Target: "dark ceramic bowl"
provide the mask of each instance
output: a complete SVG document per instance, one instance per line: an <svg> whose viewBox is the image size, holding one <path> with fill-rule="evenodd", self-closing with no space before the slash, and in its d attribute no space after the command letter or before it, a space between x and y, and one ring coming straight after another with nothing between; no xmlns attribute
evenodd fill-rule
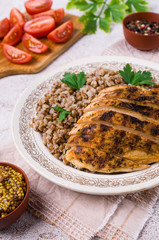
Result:
<svg viewBox="0 0 159 240"><path fill-rule="evenodd" d="M4 162L0 162L0 165L6 166L10 166L11 167L15 170L21 173L22 174L23 174L26 184L27 188L26 193L23 200L22 201L15 210L9 213L9 214L2 218L0 218L0 229L2 229L6 227L7 227L13 223L23 214L27 207L29 198L29 182L27 177L23 170L17 166L9 163Z"/></svg>
<svg viewBox="0 0 159 240"><path fill-rule="evenodd" d="M129 44L136 48L140 50L151 50L159 47L159 35L154 34L150 35L144 35L132 32L133 31L128 30L127 26L126 28L127 23L133 20L146 20L150 22L152 21L159 22L159 14L151 12L137 12L139 13L134 13L126 16L123 21L123 29L125 38Z"/></svg>

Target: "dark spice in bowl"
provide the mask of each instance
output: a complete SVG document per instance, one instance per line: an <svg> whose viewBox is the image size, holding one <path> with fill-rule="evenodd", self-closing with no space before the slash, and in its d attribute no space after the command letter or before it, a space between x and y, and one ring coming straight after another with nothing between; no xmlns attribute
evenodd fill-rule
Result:
<svg viewBox="0 0 159 240"><path fill-rule="evenodd" d="M17 171L11 167L9 166L4 166L0 165L0 218L2 218L4 217L17 208L17 207L22 201L25 195L26 191L26 183L23 174Z"/></svg>
<svg viewBox="0 0 159 240"><path fill-rule="evenodd" d="M159 34L159 23L158 23L154 21L148 22L150 21L144 20L133 20L129 22L128 21L127 25L126 25L129 30L136 33L146 35Z"/></svg>
<svg viewBox="0 0 159 240"><path fill-rule="evenodd" d="M159 36L158 31L159 15L158 13L148 12L138 12L136 13L130 14L125 17L123 21L123 30L125 38L129 44L136 48L140 50L152 50L156 48L159 48ZM132 24L134 26L129 26Z"/></svg>

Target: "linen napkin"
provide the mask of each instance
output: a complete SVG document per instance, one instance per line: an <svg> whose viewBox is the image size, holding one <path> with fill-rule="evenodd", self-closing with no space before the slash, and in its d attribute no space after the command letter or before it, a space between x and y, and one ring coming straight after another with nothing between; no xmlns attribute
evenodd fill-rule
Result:
<svg viewBox="0 0 159 240"><path fill-rule="evenodd" d="M0 161L10 162L19 166L26 172L30 182L30 197L28 210L37 216L52 224L54 224L64 230L72 239L81 240L87 240L94 236L98 236L105 240L129 240L136 239L140 231L143 227L145 223L152 214L153 206L157 199L159 188L153 189L140 193L118 196L96 196L79 193L63 188L47 180L38 174L32 169L30 167L19 154L11 140L4 146L0 146Z"/></svg>
<svg viewBox="0 0 159 240"><path fill-rule="evenodd" d="M112 45L108 48L103 51L102 55L110 55L122 56L133 57L142 59L147 60L154 62L159 63L159 49L155 49L151 51L142 51L138 50L130 45L125 39L121 39L121 40Z"/></svg>
<svg viewBox="0 0 159 240"><path fill-rule="evenodd" d="M159 191L159 186L153 189L138 193L119 196L98 196L79 193L61 187L47 180L38 174L32 169L30 167L19 154L11 140L4 146L0 146L0 161L10 162L19 166L25 171L30 181L30 197L28 210L37 216L52 224L54 224L64 230L70 237L70 239L83 240L91 239L91 237L98 236L105 240L136 240L143 227L153 212L153 207L157 200ZM104 51L103 55L116 55L135 56L141 58L152 60L157 62L159 55L158 51L144 52L139 51L133 48L123 40L121 40L108 49Z"/></svg>

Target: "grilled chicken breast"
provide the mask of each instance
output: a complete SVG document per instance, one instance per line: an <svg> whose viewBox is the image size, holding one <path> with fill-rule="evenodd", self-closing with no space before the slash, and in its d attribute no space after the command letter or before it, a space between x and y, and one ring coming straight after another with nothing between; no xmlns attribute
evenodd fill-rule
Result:
<svg viewBox="0 0 159 240"><path fill-rule="evenodd" d="M127 172L134 171L147 168L149 167L149 165L137 163L117 156L100 151L98 149L94 149L80 146L73 146L67 153L67 160L74 166L80 169L86 169L90 171L97 172L104 172L108 173L119 172Z"/></svg>
<svg viewBox="0 0 159 240"><path fill-rule="evenodd" d="M123 113L130 113L128 114L133 115L136 113L137 116L140 116L144 118L142 119L147 119L152 118L156 120L159 120L159 109L156 109L152 107L139 105L140 104L128 103L121 101L123 100L111 99L97 99L96 102L93 102L86 107L85 112L93 111L98 110L115 110L116 112L119 111ZM150 120L151 122L151 119Z"/></svg>
<svg viewBox="0 0 159 240"><path fill-rule="evenodd" d="M151 163L155 161L159 161L159 145L151 141L128 132L127 132L120 130L108 130L104 137L103 136L93 135L82 135L84 134L71 136L68 141L68 146L83 146L96 149L107 152L107 153L112 154L120 155L123 157L129 158L129 160L133 160L140 159L147 159L148 163Z"/></svg>
<svg viewBox="0 0 159 240"><path fill-rule="evenodd" d="M120 86L116 86L104 89L99 93L98 98L117 98L130 100L134 100L134 101L147 103L154 104L159 104L159 91L155 88L152 90L143 89L143 88L131 85L124 85ZM96 101L97 98L96 98L92 101Z"/></svg>
<svg viewBox="0 0 159 240"><path fill-rule="evenodd" d="M101 91L97 97L87 106L82 117L78 121L76 126L71 130L69 139L66 146L70 149L66 151L66 162L70 163L80 169L86 169L90 171L106 173L121 172L129 172L148 168L150 163L159 162L159 88L154 88L150 90L139 87L126 85L110 87Z"/></svg>

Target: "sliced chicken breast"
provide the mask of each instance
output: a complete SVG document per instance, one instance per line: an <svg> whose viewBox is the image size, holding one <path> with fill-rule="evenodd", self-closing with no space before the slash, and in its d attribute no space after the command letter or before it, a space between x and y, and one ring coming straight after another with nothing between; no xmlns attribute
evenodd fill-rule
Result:
<svg viewBox="0 0 159 240"><path fill-rule="evenodd" d="M86 107L84 112L86 112L98 110L108 108L111 110L111 106L114 110L114 108L117 108L122 111L122 109L128 111L132 114L134 113L134 117L136 113L147 117L152 118L156 120L159 120L159 109L156 109L152 107L147 106L143 106L136 103L128 103L121 101L123 100L111 99L100 99L96 98L96 102L93 102Z"/></svg>
<svg viewBox="0 0 159 240"><path fill-rule="evenodd" d="M75 146L66 152L66 161L70 163L74 166L79 169L86 169L92 172L112 173L117 172L130 172L138 170L141 170L149 167L149 165L136 163L132 161L125 159L121 157L115 156L111 154L108 154L104 152L98 150L80 146Z"/></svg>
<svg viewBox="0 0 159 240"><path fill-rule="evenodd" d="M159 88L154 88L150 90L139 87L127 85L120 86L115 86L107 88L101 91L97 97L86 107L84 115L79 119L76 126L71 130L67 145L69 149L66 153L66 161L72 164L79 169L86 169L90 171L108 173L133 171L148 168L150 163L159 162Z"/></svg>
<svg viewBox="0 0 159 240"><path fill-rule="evenodd" d="M129 121L130 119L127 121L124 121L124 123L125 124L117 125L121 123L116 121L112 119L112 121L110 120L109 122L99 121L90 122L86 123L84 122L80 124L78 124L70 131L69 135L73 135L86 134L90 135L90 134L94 135L96 134L99 136L104 136L108 130L109 131L111 128L116 129L117 129L129 132L140 136L155 142L158 143L159 143L159 125L156 126L150 123L146 122L140 122L142 121L136 122L134 119L134 123L133 121ZM131 125L131 129L130 127Z"/></svg>
<svg viewBox="0 0 159 240"><path fill-rule="evenodd" d="M123 89L117 88L113 91L107 91L108 88L105 89L100 92L98 96L100 98L110 98L108 97L114 98L114 97L116 98L132 100L139 102L146 102L152 104L159 104L159 92L153 90L153 91L145 89L143 90L138 90L139 86L138 88L136 88L133 86L126 88ZM96 99L92 100L95 101L95 100ZM142 87L141 89L143 89Z"/></svg>
<svg viewBox="0 0 159 240"><path fill-rule="evenodd" d="M78 121L78 123L84 122L97 121L106 121L110 119L117 113L121 113L121 114L130 116L137 119L141 121L145 121L150 122L156 125L159 125L159 120L154 119L146 116L144 116L137 112L137 113L132 111L119 108L111 107L103 107L105 108L94 110L96 111L91 111L84 114Z"/></svg>
<svg viewBox="0 0 159 240"><path fill-rule="evenodd" d="M85 134L77 135L72 135L69 139L67 143L67 146L71 147L72 146L78 145L86 147L94 148L103 151L105 151L110 154L115 154L120 155L120 156L129 158L131 160L135 160L137 156L136 157L136 152L138 152L138 158L145 158L149 159L151 157L152 159L156 159L156 163L157 162L159 161L159 144L158 144L134 134L130 133L120 130L116 130L110 129L112 130L107 131L105 137L98 136L97 134L95 135L83 135Z"/></svg>

